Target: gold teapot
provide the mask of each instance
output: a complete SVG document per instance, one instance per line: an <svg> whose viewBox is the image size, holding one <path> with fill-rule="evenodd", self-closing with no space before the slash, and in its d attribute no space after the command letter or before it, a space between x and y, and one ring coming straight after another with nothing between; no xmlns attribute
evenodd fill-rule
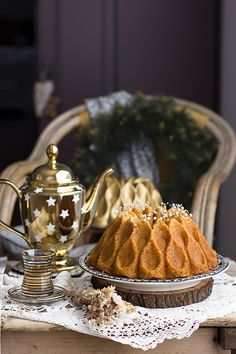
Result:
<svg viewBox="0 0 236 354"><path fill-rule="evenodd" d="M31 248L54 251L56 256L55 263L56 268L69 268L68 253L74 246L79 233L88 229L92 222L95 214L101 188L106 177L115 172L111 169L107 169L96 181L91 191L87 197L85 189L74 176L70 168L57 162L58 150L56 145L52 144L47 147L48 162L44 165L38 167L28 176L24 185L19 188L13 183L4 179L0 179L0 184L6 184L13 188L19 198L20 204L21 217L25 232L23 233L13 228L0 220L0 225L13 232L26 241Z"/></svg>

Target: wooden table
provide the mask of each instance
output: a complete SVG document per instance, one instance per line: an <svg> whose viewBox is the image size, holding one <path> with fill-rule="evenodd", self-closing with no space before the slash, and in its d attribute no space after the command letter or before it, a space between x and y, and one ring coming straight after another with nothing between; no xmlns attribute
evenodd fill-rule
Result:
<svg viewBox="0 0 236 354"><path fill-rule="evenodd" d="M132 348L131 347L108 340L82 334L68 330L63 327L39 322L35 322L13 318L2 318L2 354L93 354L110 354L131 353L129 354L143 353L143 351ZM193 333L191 337L180 340L168 340L161 344L155 349L149 350L148 353L165 354L185 354L189 353L194 354L211 354L215 353L220 354L229 354L232 349L236 349L236 308L235 313L221 318L206 321L198 330ZM230 274L236 275L236 263L232 262L229 273Z"/></svg>

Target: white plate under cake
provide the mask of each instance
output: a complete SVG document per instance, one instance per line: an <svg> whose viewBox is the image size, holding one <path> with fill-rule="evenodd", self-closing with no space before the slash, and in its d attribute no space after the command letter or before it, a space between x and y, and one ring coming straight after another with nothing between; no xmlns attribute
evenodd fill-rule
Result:
<svg viewBox="0 0 236 354"><path fill-rule="evenodd" d="M80 264L82 268L97 277L109 280L109 283L128 289L154 291L168 291L193 287L202 280L226 270L228 263L212 249L189 213L180 204L173 204L169 207L163 204L155 210L149 206L130 206L122 208L113 222L109 225L94 249L88 254L80 259Z"/></svg>
<svg viewBox="0 0 236 354"><path fill-rule="evenodd" d="M200 283L204 279L211 278L227 270L229 266L228 260L224 258L220 255L217 255L217 260L218 264L215 268L208 272L196 275L190 277L169 279L142 279L128 278L117 276L111 275L104 272L96 269L89 265L89 260L88 262L90 251L80 256L79 263L82 269L93 276L97 278L103 279L108 281L112 285L129 290L144 291L152 292L169 291L173 291L182 289L186 289L194 286Z"/></svg>

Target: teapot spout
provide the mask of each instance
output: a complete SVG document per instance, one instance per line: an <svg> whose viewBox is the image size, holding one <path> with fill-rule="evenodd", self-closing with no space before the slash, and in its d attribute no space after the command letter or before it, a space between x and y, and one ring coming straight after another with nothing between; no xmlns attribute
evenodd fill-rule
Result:
<svg viewBox="0 0 236 354"><path fill-rule="evenodd" d="M114 171L111 167L103 172L101 176L99 176L95 182L94 186L89 194L86 198L86 203L83 208L84 219L82 228L82 232L87 230L90 226L92 222L96 212L96 209L98 201L100 194L101 188L104 182L107 177L114 173Z"/></svg>

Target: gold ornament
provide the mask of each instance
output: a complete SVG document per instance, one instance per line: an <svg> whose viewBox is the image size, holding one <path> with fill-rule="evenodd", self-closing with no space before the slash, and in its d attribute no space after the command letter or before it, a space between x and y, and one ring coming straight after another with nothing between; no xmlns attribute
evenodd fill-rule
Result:
<svg viewBox="0 0 236 354"><path fill-rule="evenodd" d="M148 202L152 207L156 208L163 201L159 192L155 187L152 181L149 179L141 177L137 178L133 177L126 180L113 176L108 178L107 178L102 187L101 194L97 207L97 210L92 225L93 227L102 228L106 228L115 218L115 213L118 209L124 205L131 204L143 205Z"/></svg>

